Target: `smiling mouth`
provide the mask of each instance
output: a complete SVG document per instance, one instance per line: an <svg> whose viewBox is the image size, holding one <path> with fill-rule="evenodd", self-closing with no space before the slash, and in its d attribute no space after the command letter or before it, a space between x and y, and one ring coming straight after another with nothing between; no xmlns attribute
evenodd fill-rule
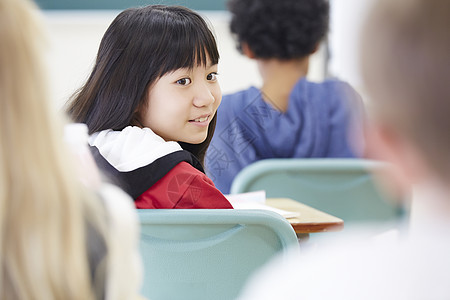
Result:
<svg viewBox="0 0 450 300"><path fill-rule="evenodd" d="M199 122L197 123L206 122L209 118L211 116L204 116L206 117L202 117L195 119L189 121L191 122Z"/></svg>

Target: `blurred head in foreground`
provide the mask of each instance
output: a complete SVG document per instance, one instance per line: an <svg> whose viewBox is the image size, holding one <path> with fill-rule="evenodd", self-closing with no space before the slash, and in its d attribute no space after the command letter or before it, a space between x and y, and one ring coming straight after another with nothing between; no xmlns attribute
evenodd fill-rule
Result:
<svg viewBox="0 0 450 300"><path fill-rule="evenodd" d="M90 268L87 240L92 232L97 239L93 244L102 244L102 232L104 217L96 205L101 204L81 184L72 169L71 163L62 138L62 124L50 106L41 53L44 38L40 16L34 4L27 0L0 0L0 194L0 299L92 299L96 297L95 286L92 281L97 275L95 269ZM99 295L103 293L104 286L99 282ZM104 251L100 257L105 258Z"/></svg>
<svg viewBox="0 0 450 300"><path fill-rule="evenodd" d="M362 58L363 75L372 106L368 142L374 156L391 161L398 166L400 184L413 184L425 191L426 198L420 200L426 221L432 221L413 233L410 226L406 235L396 236L382 235L369 240L358 232L347 231L347 236L337 236L334 244L316 248L308 254L295 252L290 258L283 257L273 262L252 282L239 300L298 299L445 299L449 298L450 292L446 285L450 277L450 260L448 254L450 247L448 235L450 208L449 196L450 166L448 155L450 148L450 87L448 83L450 76L450 0L379 0L373 9L363 31ZM362 227L363 234L372 230Z"/></svg>
<svg viewBox="0 0 450 300"><path fill-rule="evenodd" d="M450 149L450 33L450 0L379 0L375 6L365 26L362 37L362 73L371 102L372 124L369 130L369 147L375 157L385 159L394 163L399 167L399 185L431 183L444 188L450 180L450 161L448 157Z"/></svg>

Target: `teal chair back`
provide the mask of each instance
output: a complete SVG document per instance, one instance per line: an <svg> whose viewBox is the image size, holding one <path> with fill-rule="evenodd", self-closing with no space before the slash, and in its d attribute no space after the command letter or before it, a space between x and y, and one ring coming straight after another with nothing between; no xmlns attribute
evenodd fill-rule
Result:
<svg viewBox="0 0 450 300"><path fill-rule="evenodd" d="M389 171L389 165L381 162L362 159L266 159L252 164L243 169L235 178L231 187L231 194L248 192L260 190L266 190L266 197L288 197L343 219L346 225L358 222L399 221L406 215L404 206L399 203L403 202L391 198L379 190L373 178L372 172Z"/></svg>
<svg viewBox="0 0 450 300"><path fill-rule="evenodd" d="M216 210L204 209L180 210L138 210L141 227L140 248L145 271L142 294L150 300L166 299L175 300L179 299L186 300L230 300L236 297L250 275L276 254L298 246L296 235L291 226L283 217L273 212L260 210Z"/></svg>

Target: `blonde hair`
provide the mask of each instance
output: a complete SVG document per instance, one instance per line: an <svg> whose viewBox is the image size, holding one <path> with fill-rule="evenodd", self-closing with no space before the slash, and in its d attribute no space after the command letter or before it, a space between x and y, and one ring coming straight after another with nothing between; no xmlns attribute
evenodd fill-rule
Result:
<svg viewBox="0 0 450 300"><path fill-rule="evenodd" d="M374 116L411 141L421 153L423 157L436 174L445 180L450 180L450 164L447 153L450 149L450 119L448 115L450 111L450 33L450 0L379 0L373 8L362 34L362 66L363 76L371 99Z"/></svg>
<svg viewBox="0 0 450 300"><path fill-rule="evenodd" d="M55 111L51 109L41 54L44 37L39 13L34 4L26 0L0 0L0 195L0 254L1 262L0 285L0 299L95 299L95 290L91 279L87 245L87 224L96 229L100 239L102 238L102 224L105 216L101 214L100 204L79 182L69 162L69 154L62 141L62 123L57 119Z"/></svg>

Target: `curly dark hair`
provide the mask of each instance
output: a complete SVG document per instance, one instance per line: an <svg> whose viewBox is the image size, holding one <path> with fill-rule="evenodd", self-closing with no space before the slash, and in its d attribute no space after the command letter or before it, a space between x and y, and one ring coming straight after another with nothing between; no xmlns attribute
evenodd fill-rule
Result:
<svg viewBox="0 0 450 300"><path fill-rule="evenodd" d="M230 27L232 33L236 35L238 45L238 49L242 52L242 43L246 43L257 58L273 58L286 59L299 58L307 56L314 52L318 44L325 36L328 30L329 20L329 4L328 0L230 0L227 5L232 15Z"/></svg>

